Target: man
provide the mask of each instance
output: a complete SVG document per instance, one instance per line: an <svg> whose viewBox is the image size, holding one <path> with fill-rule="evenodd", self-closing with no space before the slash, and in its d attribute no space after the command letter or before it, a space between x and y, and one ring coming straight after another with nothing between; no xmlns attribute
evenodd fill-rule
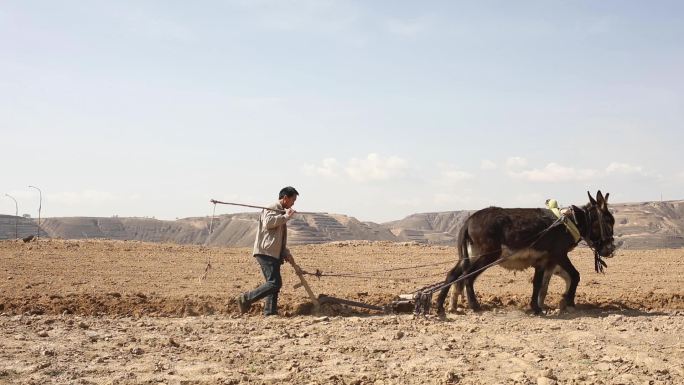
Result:
<svg viewBox="0 0 684 385"><path fill-rule="evenodd" d="M253 250L253 254L260 266L266 282L254 290L241 294L237 301L241 315L248 312L252 304L265 297L264 316L277 315L277 301L282 282L280 271L280 267L284 261L293 262L293 257L286 245L287 241L287 228L286 224L297 212L292 208L299 194L293 187L287 186L280 191L278 202L270 206L270 210L263 210L259 218L255 241Z"/></svg>

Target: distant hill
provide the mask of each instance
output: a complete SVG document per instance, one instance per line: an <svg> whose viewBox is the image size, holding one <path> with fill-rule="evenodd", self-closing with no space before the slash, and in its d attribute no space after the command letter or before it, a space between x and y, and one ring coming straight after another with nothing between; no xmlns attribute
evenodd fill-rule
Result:
<svg viewBox="0 0 684 385"><path fill-rule="evenodd" d="M624 242L624 247L634 249L671 248L677 248L684 247L684 201L651 202L615 204L611 206L616 220L616 226L614 232L616 237Z"/></svg>
<svg viewBox="0 0 684 385"><path fill-rule="evenodd" d="M67 239L101 238L123 240L136 240L154 242L173 242L183 244L195 244L241 246L251 246L254 241L258 213L240 213L214 217L213 224L210 217L187 218L171 221L143 218L112 218L84 217L51 218L43 219L42 229L51 237ZM329 214L306 214L297 216L288 223L289 235L288 241L292 244L308 244L347 240L383 240L394 241L398 240L389 230L377 224L361 222L354 218L343 215ZM14 235L9 233L9 229L6 225L0 232L0 239L12 239Z"/></svg>
<svg viewBox="0 0 684 385"><path fill-rule="evenodd" d="M616 220L614 231L616 239L623 242L622 247L630 249L677 248L684 247L684 200L676 201L627 203L610 204L610 208ZM382 224L403 240L412 240L431 243L455 245L458 231L465 220L473 211L454 211L448 212L413 214L401 220Z"/></svg>
<svg viewBox="0 0 684 385"><path fill-rule="evenodd" d="M216 216L212 225L210 217L197 217L168 221L145 218L118 218L76 217L43 219L41 225L44 236L67 239L100 238L157 242L172 242L182 244L203 244L217 246L238 246L247 247L253 245L258 212ZM314 214L298 215L288 223L290 244L307 244L351 240L359 240L403 242L408 241L433 244L454 245L460 228L472 210L413 214L400 220L380 224L360 221L355 218L339 214ZM684 201L668 201L662 202L624 203L610 205L616 217L615 237L623 243L623 247L633 249L672 248L684 247ZM0 215L0 239L14 239L14 216ZM24 237L37 231L36 220L19 218L19 236ZM213 231L208 232L211 224Z"/></svg>
<svg viewBox="0 0 684 385"><path fill-rule="evenodd" d="M38 235L38 227L37 222L30 218L18 217L11 215L4 215L0 214L0 239L14 239L16 234L21 239L30 235ZM45 236L47 235L44 230L41 230L41 236Z"/></svg>
<svg viewBox="0 0 684 385"><path fill-rule="evenodd" d="M400 240L422 242L436 244L444 244L451 245L456 243L459 230L472 211L450 211L448 212L420 213L411 215L401 220L385 223L381 226L388 229Z"/></svg>

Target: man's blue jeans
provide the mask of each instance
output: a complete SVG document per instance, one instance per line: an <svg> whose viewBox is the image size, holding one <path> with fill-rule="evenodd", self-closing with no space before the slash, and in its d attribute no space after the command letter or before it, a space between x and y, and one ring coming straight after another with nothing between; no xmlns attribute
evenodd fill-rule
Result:
<svg viewBox="0 0 684 385"><path fill-rule="evenodd" d="M249 305L265 297L264 311L264 315L273 315L277 314L277 301L279 292L282 285L282 280L280 272L281 260L265 255L254 255L260 266L266 282L257 288L244 294L245 301Z"/></svg>

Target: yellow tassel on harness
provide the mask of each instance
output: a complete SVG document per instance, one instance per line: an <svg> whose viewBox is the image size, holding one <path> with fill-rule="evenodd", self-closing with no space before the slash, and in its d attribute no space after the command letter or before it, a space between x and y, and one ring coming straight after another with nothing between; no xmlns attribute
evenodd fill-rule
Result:
<svg viewBox="0 0 684 385"><path fill-rule="evenodd" d="M563 222L569 232L574 238L575 242L579 242L581 238L580 233L577 227L572 220L571 220L559 209L557 201L554 199L547 199L546 204L547 208L552 211L557 218L563 218Z"/></svg>

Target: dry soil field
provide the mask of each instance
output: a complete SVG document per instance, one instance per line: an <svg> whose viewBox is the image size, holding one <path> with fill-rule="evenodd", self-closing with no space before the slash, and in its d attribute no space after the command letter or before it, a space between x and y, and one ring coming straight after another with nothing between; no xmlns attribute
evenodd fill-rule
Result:
<svg viewBox="0 0 684 385"><path fill-rule="evenodd" d="M554 309L560 298L562 281L554 277L547 302L552 308L545 316L528 315L531 270L515 275L496 266L483 274L476 287L485 309L480 313L461 311L443 320L409 314L389 315L356 312L337 307L323 309L324 314L308 315L311 307L303 290L291 287L298 281L290 266L283 266L284 286L281 296L281 317L262 318L256 305L250 315L238 316L234 298L240 292L256 286L263 279L248 249L214 248L130 242L41 240L30 244L0 241L0 384L132 384L330 383L335 384L477 383L526 384L680 384L684 383L684 250L619 251L604 275L594 273L591 253L580 248L571 256L582 275L575 313L561 313ZM379 304L442 278L455 257L455 248L381 243L348 242L344 243L293 247L296 260L305 270L341 273L359 272L445 262L433 267L372 274L370 278L309 278L314 292ZM200 280L209 259L212 267L204 281Z"/></svg>

